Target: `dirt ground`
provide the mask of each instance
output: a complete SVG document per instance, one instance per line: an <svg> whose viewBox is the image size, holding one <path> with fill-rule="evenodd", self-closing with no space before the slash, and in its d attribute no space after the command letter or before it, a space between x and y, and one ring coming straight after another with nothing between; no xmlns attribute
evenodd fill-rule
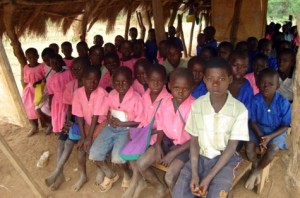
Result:
<svg viewBox="0 0 300 198"><path fill-rule="evenodd" d="M2 122L0 122L1 133L12 149L17 155L34 179L35 181L42 189L48 197L57 198L67 197L82 198L88 197L91 198L100 196L104 198L114 198L121 197L122 192L121 187L121 178L108 193L101 193L94 184L96 169L94 164L89 160L87 166L89 181L79 192L74 192L72 189L72 185L77 181L79 174L76 170L77 166L76 159L76 152L73 152L68 162L65 167L65 175L68 181L62 184L58 190L53 192L44 184L44 178L49 175L55 166L56 160L56 149L57 137L53 133L49 136L44 135L43 130L35 136L28 138L26 136L27 129ZM254 192L246 190L243 186L245 180L245 176L230 193L230 198L250 198L254 197L269 198L275 198L288 197L295 198L300 196L300 194L296 194L288 191L285 180L286 170L286 165L283 160L286 156L285 156L275 162L271 169L269 181L266 184L261 195L259 195ZM34 195L28 186L14 168L3 153L0 152L0 198L32 198ZM48 165L43 168L37 168L36 164L41 154L46 150L50 151L50 156ZM150 198L155 197L155 188L149 187L142 192L143 198ZM160 177L164 173L157 172Z"/></svg>

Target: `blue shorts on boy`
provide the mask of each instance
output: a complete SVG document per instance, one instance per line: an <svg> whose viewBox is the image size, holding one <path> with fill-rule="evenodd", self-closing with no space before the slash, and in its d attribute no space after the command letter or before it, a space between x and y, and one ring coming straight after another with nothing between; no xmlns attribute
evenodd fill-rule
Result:
<svg viewBox="0 0 300 198"><path fill-rule="evenodd" d="M273 98L272 103L268 106L265 101L261 93L257 94L253 99L251 107L250 118L251 122L255 122L264 136L272 133L276 130L281 126L290 126L291 122L291 107L289 101L280 94L276 92ZM273 144L277 145L281 149L287 149L285 142L286 131L280 135L272 139L268 144ZM252 130L250 130L250 141L255 143L258 147L259 143L259 140Z"/></svg>
<svg viewBox="0 0 300 198"><path fill-rule="evenodd" d="M217 162L222 153L226 148L229 140L234 140L249 141L248 123L248 112L245 106L240 102L232 97L232 96L229 92L225 103L221 110L217 114L214 110L210 101L210 93L208 93L194 102L192 106L191 112L188 118L185 129L193 136L198 137L198 143L200 148L199 153L199 165L198 172L199 176L205 176ZM219 193L228 193L230 189L234 177L233 174L236 165L240 162L241 158L236 155L233 155L228 164L220 170L220 171L211 182L208 188L208 194L207 198L212 198L219 197ZM173 190L172 196L175 198L178 197L194 197L190 190L191 174L186 174L188 169L189 171L190 161L185 164L185 165L181 172ZM201 164L207 166L202 168Z"/></svg>

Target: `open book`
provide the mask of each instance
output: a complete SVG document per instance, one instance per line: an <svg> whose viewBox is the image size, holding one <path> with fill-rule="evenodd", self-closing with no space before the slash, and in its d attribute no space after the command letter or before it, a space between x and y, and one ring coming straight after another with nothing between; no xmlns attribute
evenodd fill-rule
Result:
<svg viewBox="0 0 300 198"><path fill-rule="evenodd" d="M126 113L122 111L116 110L111 109L110 112L111 112L111 116L112 116L118 119L122 122L124 122L128 121L127 116L127 114Z"/></svg>

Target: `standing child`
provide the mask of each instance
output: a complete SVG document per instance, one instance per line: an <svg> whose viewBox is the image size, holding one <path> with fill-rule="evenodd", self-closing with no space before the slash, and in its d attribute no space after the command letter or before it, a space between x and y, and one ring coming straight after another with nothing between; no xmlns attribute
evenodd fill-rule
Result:
<svg viewBox="0 0 300 198"><path fill-rule="evenodd" d="M128 140L128 133L129 127L137 127L140 123L143 111L140 95L133 90L132 86L132 73L130 69L126 67L119 67L113 74L112 80L114 89L109 93L108 98L109 103L108 106L110 113L108 120L108 126L104 128L91 147L89 158L95 162L99 170L103 171L105 175L104 179L101 183L100 179L96 182L99 186L101 192L105 192L111 189L112 185L119 179L119 174L112 171L105 161L107 154L111 152L111 162L119 165L124 173L124 177L122 183L123 188L127 187L130 180L129 171L125 161L118 155Z"/></svg>
<svg viewBox="0 0 300 198"><path fill-rule="evenodd" d="M140 59L142 58L146 58L144 56L145 51L144 42L142 39L139 39L134 42L133 43L133 51L132 58L134 61L135 62Z"/></svg>
<svg viewBox="0 0 300 198"><path fill-rule="evenodd" d="M200 55L201 51L205 44L205 37L203 33L199 33L197 37L197 44L196 51L198 57Z"/></svg>
<svg viewBox="0 0 300 198"><path fill-rule="evenodd" d="M117 35L115 38L115 42L114 42L117 52L118 55L121 60L122 55L121 50L121 45L124 41L125 40L121 35Z"/></svg>
<svg viewBox="0 0 300 198"><path fill-rule="evenodd" d="M169 188L172 189L179 175L181 169L188 160L189 158L189 152L190 136L184 129L185 123L194 99L190 94L192 92L194 84L192 72L185 68L180 68L173 71L170 76L170 81L168 85L173 96L163 100L157 114L156 120L157 126L157 139L155 144L151 147L138 159L137 164L140 172L145 179L148 182L155 187L157 193L155 197L164 197L167 193L167 189L164 184L159 181L159 180L150 168L153 163L156 162L169 167L165 175L164 179Z"/></svg>
<svg viewBox="0 0 300 198"><path fill-rule="evenodd" d="M146 80L146 74L148 69L152 66L150 62L146 59L139 59L134 65L134 74L136 79L134 81L132 86L134 90L142 96L144 94L148 87Z"/></svg>
<svg viewBox="0 0 300 198"><path fill-rule="evenodd" d="M75 79L69 82L66 86L63 96L63 103L68 105L68 110L65 125L63 131L60 135L58 140L57 161L56 167L53 173L45 179L46 185L51 187L49 188L53 191L59 188L59 187L65 180L63 172L64 165L65 165L73 149L74 145L77 141L69 139L67 132L71 125L71 119L74 123L74 119L72 119L72 105L73 95L75 90L83 86L82 80L82 76L85 68L90 64L86 58L76 58L73 63L71 69L72 74Z"/></svg>
<svg viewBox="0 0 300 198"><path fill-rule="evenodd" d="M104 43L103 37L100 35L95 35L93 40L93 44L96 46L98 46L102 48L102 46Z"/></svg>
<svg viewBox="0 0 300 198"><path fill-rule="evenodd" d="M142 97L143 107L144 111L144 115L139 127L144 127L151 123L154 116L159 103L171 96L166 89L165 84L167 80L167 76L165 68L161 65L157 64L153 64L147 71L147 83L149 88ZM143 190L146 184L143 178L141 177L135 161L129 161L133 171L133 175L130 184L128 188L125 192L122 197L123 198L139 197L140 192ZM151 145L155 144L157 136L156 134L153 134L150 143ZM156 129L156 122L152 129L153 133Z"/></svg>
<svg viewBox="0 0 300 198"><path fill-rule="evenodd" d="M126 40L121 44L121 48L122 58L120 60L120 65L123 66L128 67L133 73L133 68L135 61L132 57L133 47L133 46L132 42Z"/></svg>
<svg viewBox="0 0 300 198"><path fill-rule="evenodd" d="M207 198L226 197L231 188L231 185L234 178L234 170L242 159L236 152L236 148L240 140L246 141L249 139L248 130L248 112L244 105L233 97L228 91L228 87L232 80L231 70L227 62L220 58L214 58L206 63L204 78L208 91L206 95L196 100L193 104L187 122L185 129L191 134L190 153L190 160L184 166L177 181L172 193L172 198L193 198L196 196L206 196Z"/></svg>
<svg viewBox="0 0 300 198"><path fill-rule="evenodd" d="M179 68L186 68L187 66L187 61L186 61L180 57L182 57L182 54L179 46L175 44L170 43L168 46L167 54L167 58L165 62L164 61L163 66L165 66L168 76L174 69Z"/></svg>
<svg viewBox="0 0 300 198"><path fill-rule="evenodd" d="M98 45L96 45L92 46L89 50L89 59L91 63L91 66L96 67L100 72L102 68L102 63L104 55L104 51L103 48Z"/></svg>
<svg viewBox="0 0 300 198"><path fill-rule="evenodd" d="M72 74L71 74L70 70L65 70L63 67L65 64L61 56L57 54L56 54L51 57L50 58L50 65L53 71L57 72L56 73L49 77L46 83L46 87L49 95L49 102L51 114L51 121L54 133L58 133L62 132L62 129L65 122L65 117L67 113L68 106L67 105L63 103L63 94L66 87L67 83L73 80Z"/></svg>
<svg viewBox="0 0 300 198"><path fill-rule="evenodd" d="M72 62L74 61L74 57L72 57L72 54L73 50L72 45L71 43L66 41L67 42L63 42L61 45L61 48L62 52L65 56L64 59L65 65L69 68L71 68Z"/></svg>
<svg viewBox="0 0 300 198"><path fill-rule="evenodd" d="M192 91L191 95L196 99L203 95L204 95L207 93L207 89L205 84L203 81L204 71L205 67L204 62L200 57L196 56L194 57L192 57L188 62L188 69L192 71L194 78L195 89Z"/></svg>
<svg viewBox="0 0 300 198"><path fill-rule="evenodd" d="M216 42L215 37L216 29L212 26L208 26L204 29L203 33L204 31L205 43L205 47L211 47L215 49L216 51L217 47L217 40Z"/></svg>
<svg viewBox="0 0 300 198"><path fill-rule="evenodd" d="M153 63L157 60L156 59L158 48L156 42L155 30L153 29L149 29L148 34L148 39L145 44L145 55L148 60L152 63Z"/></svg>
<svg viewBox="0 0 300 198"><path fill-rule="evenodd" d="M134 42L137 40L138 32L137 28L133 27L132 26L129 30L129 35L131 39L131 40L129 41Z"/></svg>
<svg viewBox="0 0 300 198"><path fill-rule="evenodd" d="M49 48L54 49L52 50L56 53L54 54L59 54L59 48L58 44L54 43L51 43L49 46Z"/></svg>
<svg viewBox="0 0 300 198"><path fill-rule="evenodd" d="M252 68L253 72L246 74L245 77L249 82L253 90L254 94L255 95L260 92L257 86L257 79L260 72L261 71L266 68L268 67L268 58L265 54L259 53L261 54L257 54L253 59L252 64Z"/></svg>
<svg viewBox="0 0 300 198"><path fill-rule="evenodd" d="M256 184L260 184L260 173L274 158L277 152L281 149L287 149L285 142L285 138L287 130L291 122L291 107L289 101L275 91L279 88L279 77L277 72L274 69L268 68L260 72L258 79L258 86L261 92L255 96L252 101L251 107L250 130L250 142L247 143L247 155L252 164L252 171L245 185L246 189L252 190ZM256 149L259 145L261 151L265 151L265 153L259 162L257 158Z"/></svg>
<svg viewBox="0 0 300 198"><path fill-rule="evenodd" d="M22 100L29 120L32 126L32 128L28 134L26 135L29 137L33 135L38 132L38 115L35 109L34 99L35 91L35 84L42 80L43 79L45 74L44 71L44 66L43 64L39 64L38 61L39 56L37 50L34 48L30 48L25 51L25 55L28 62L28 64L24 66L23 70L24 78L24 82L26 86L23 91L22 96Z"/></svg>
<svg viewBox="0 0 300 198"><path fill-rule="evenodd" d="M80 131L81 138L80 139L77 146L78 156L78 167L80 175L79 179L73 187L74 191L79 191L82 186L88 181L86 170L86 157L91 145L98 135L103 129L107 125L106 118L108 110L106 105L107 99L107 93L105 90L98 86L101 75L101 72L97 68L90 66L85 71L83 75L83 86L75 91L72 103L72 114L78 117L78 124ZM99 171L96 180L103 180L103 172Z"/></svg>
<svg viewBox="0 0 300 198"><path fill-rule="evenodd" d="M268 56L268 61L269 59L268 65L269 67L275 69L276 71L278 67L277 63L276 58L272 57L271 53L272 51L272 41L271 41L267 39L261 39L260 41L259 39L258 46L258 52L261 53L262 53Z"/></svg>
<svg viewBox="0 0 300 198"><path fill-rule="evenodd" d="M77 43L76 47L78 54L79 57L88 57L88 55L89 49L87 43L85 41L81 41Z"/></svg>

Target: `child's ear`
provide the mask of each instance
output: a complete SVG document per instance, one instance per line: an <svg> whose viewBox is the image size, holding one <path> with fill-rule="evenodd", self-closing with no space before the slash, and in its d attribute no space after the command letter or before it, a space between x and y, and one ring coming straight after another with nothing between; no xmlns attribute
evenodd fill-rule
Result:
<svg viewBox="0 0 300 198"><path fill-rule="evenodd" d="M169 90L171 90L171 86L172 87L170 82L168 82L167 85Z"/></svg>
<svg viewBox="0 0 300 198"><path fill-rule="evenodd" d="M231 74L229 77L229 84L231 84L233 80L233 78Z"/></svg>

